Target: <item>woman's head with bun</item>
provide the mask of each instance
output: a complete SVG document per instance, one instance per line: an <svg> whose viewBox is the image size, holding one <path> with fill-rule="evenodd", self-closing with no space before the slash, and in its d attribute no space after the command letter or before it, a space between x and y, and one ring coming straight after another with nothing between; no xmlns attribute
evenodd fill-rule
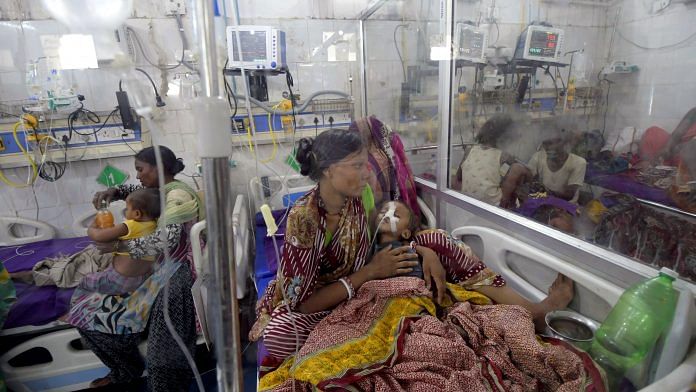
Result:
<svg viewBox="0 0 696 392"><path fill-rule="evenodd" d="M323 186L332 188L345 196L360 196L369 176L369 167L367 159L367 154L360 136L357 132L341 129L333 129L320 134L315 138L304 138L300 140L296 152L296 159L301 167L301 174L309 177Z"/></svg>
<svg viewBox="0 0 696 392"><path fill-rule="evenodd" d="M135 156L135 166L137 174L137 178L144 187L158 187L157 161L154 147L147 147L138 152ZM185 167L182 159L177 157L170 149L164 146L159 146L163 169L165 176L165 180L172 180L175 175L183 171Z"/></svg>

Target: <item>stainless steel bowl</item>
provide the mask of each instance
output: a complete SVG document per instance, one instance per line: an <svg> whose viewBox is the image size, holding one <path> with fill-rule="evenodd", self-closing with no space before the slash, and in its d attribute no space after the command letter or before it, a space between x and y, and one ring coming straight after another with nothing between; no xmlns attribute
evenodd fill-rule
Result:
<svg viewBox="0 0 696 392"><path fill-rule="evenodd" d="M590 347L596 331L599 327L598 323L576 312L565 310L557 310L546 314L545 318L546 326L546 333L551 336L568 342L581 349L587 351Z"/></svg>

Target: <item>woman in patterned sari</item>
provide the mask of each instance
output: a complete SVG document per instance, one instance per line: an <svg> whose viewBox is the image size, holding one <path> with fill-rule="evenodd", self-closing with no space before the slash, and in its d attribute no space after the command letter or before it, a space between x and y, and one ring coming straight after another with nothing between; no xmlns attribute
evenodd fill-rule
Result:
<svg viewBox="0 0 696 392"><path fill-rule="evenodd" d="M250 340L255 341L262 337L270 355L278 362L298 351L317 324L329 314L336 306L353 297L362 285L370 281L390 278L409 273L416 262L409 246L392 249L388 247L370 257L369 251L371 247L368 218L375 206L371 189L367 184L370 177L368 153L358 133L341 130L330 130L314 139L302 139L299 144L296 159L302 166L301 173L318 182L317 187L298 200L288 214L284 245L277 278L269 284L257 307L257 320L250 333ZM525 306L530 304L505 285L505 281L475 257L462 257L458 246L441 233L422 236L423 242L417 241L416 250L423 258L423 271L426 278L425 286L433 291L439 304L445 297L446 278L464 288L479 291L498 302ZM554 284L548 303L554 303L553 308L563 308L572 298L572 282L560 276ZM434 249L441 255L443 264Z"/></svg>
<svg viewBox="0 0 696 392"><path fill-rule="evenodd" d="M169 284L168 308L172 324L191 352L195 348L196 330L195 311L190 290L195 279L189 237L189 229L204 216L203 204L194 190L183 182L174 179L175 175L184 169L184 163L169 149L160 145L164 175L165 208L159 223L160 228L151 235L111 246L112 250L126 248L132 258L140 259L146 256L156 256L158 261L154 272L136 291L128 295L121 296L76 292L73 296L68 321L77 328L89 347L111 371L107 376L93 381L90 387L98 387L113 384L125 384L138 379L146 367L137 347L149 326L147 356L148 383L151 391L188 391L191 374L186 358L167 328L164 317L164 298L162 289ZM134 158L137 177L143 187L159 187L159 181L154 149L150 147L140 151ZM97 206L104 200L120 200L139 187L131 185L108 189L95 195L93 202ZM167 244L162 243L161 229L166 231ZM169 259L164 259L163 250L166 245L169 251Z"/></svg>
<svg viewBox="0 0 696 392"><path fill-rule="evenodd" d="M385 250L376 254L367 265L370 242L368 232L368 215L375 205L371 189L367 185L370 176L367 150L364 146L359 133L336 129L322 133L313 140L308 138L300 140L296 157L301 166L301 173L318 182L318 186L298 200L288 215L284 246L277 279L270 283L257 308L258 319L250 334L252 341L263 336L265 345L273 357L281 359L295 352L316 324L334 307L348 298L348 287L357 290L364 282L396 276L409 272L417 263L406 247ZM434 260L428 259L425 268ZM438 258L432 253L435 263Z"/></svg>

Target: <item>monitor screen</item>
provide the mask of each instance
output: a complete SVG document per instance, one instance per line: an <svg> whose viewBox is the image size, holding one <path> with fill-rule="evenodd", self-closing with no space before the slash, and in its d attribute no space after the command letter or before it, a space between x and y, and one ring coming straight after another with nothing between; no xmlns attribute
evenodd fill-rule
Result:
<svg viewBox="0 0 696 392"><path fill-rule="evenodd" d="M530 42L528 50L529 55L552 58L555 57L556 50L558 43L559 34L558 33L540 30L532 30Z"/></svg>
<svg viewBox="0 0 696 392"><path fill-rule="evenodd" d="M241 45L242 57L242 61L247 62L262 62L267 60L266 41L266 31L241 31L239 36ZM240 61L238 58L237 41L236 31L233 31L231 35L233 51L233 61Z"/></svg>
<svg viewBox="0 0 696 392"><path fill-rule="evenodd" d="M466 28L462 28L460 33L459 48L460 55L463 56L473 58L478 58L482 57L484 48L484 34L480 32Z"/></svg>

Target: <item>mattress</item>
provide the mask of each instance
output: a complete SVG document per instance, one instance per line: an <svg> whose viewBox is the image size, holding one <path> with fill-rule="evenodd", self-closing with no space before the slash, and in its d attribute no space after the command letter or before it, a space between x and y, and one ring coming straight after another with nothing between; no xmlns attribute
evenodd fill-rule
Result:
<svg viewBox="0 0 696 392"><path fill-rule="evenodd" d="M39 287L15 281L15 286L18 299L11 308L3 328L7 329L32 325L36 326L46 324L67 313L70 299L74 289L61 289L54 286L45 286ZM61 255L70 255L84 248L92 242L86 237L64 239L55 239L37 242L19 246L0 247L0 260L10 273L14 272L31 270L36 263L48 257L55 257Z"/></svg>

